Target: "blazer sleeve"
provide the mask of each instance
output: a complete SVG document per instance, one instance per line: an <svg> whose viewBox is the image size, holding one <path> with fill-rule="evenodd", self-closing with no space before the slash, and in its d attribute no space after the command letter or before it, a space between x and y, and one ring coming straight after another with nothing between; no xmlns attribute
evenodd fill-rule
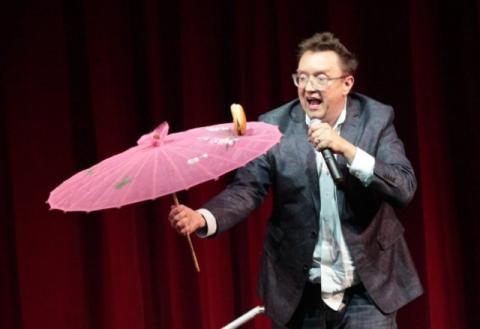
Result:
<svg viewBox="0 0 480 329"><path fill-rule="evenodd" d="M386 114L380 133L375 155L375 162L373 178L369 188L380 194L385 200L395 206L400 207L406 206L412 198L417 187L417 183L413 169L410 162L406 157L404 147L402 142L399 138L393 125L394 113L392 107L387 107Z"/></svg>
<svg viewBox="0 0 480 329"><path fill-rule="evenodd" d="M206 203L203 207L209 210L213 215L217 222L217 233L223 232L238 223L244 219L261 204L268 192L269 187L271 183L271 168L267 153L252 161L242 168L238 169L232 182L219 194Z"/></svg>

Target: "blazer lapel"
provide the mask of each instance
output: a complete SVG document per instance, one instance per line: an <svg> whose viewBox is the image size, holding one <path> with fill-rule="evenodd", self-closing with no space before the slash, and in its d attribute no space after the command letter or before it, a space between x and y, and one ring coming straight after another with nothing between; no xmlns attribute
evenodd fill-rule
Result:
<svg viewBox="0 0 480 329"><path fill-rule="evenodd" d="M346 118L341 130L341 136L352 144L356 145L358 137L360 133L360 105L358 101L349 96L347 100L347 107ZM337 204L338 206L340 219L343 219L346 213L346 208L344 191L339 187L337 185ZM348 177L349 173L348 172L347 162L345 158L341 156L337 157L337 162L339 169L343 173L344 177Z"/></svg>
<svg viewBox="0 0 480 329"><path fill-rule="evenodd" d="M305 121L305 113L299 104L292 111L292 115L294 118L294 137L296 145L295 151L296 151L298 159L302 159L300 162L306 165L306 174L307 184L310 188L310 193L315 210L316 217L318 216L320 209L320 203L319 178L317 170L316 157L315 152L312 146L308 141L308 128Z"/></svg>
<svg viewBox="0 0 480 329"><path fill-rule="evenodd" d="M357 139L360 132L359 130L360 120L360 105L357 100L356 100L348 96L347 103L346 118L344 123L341 129L341 136L345 139L351 143L355 145ZM343 166L346 166L346 159L343 157L338 157L337 161Z"/></svg>

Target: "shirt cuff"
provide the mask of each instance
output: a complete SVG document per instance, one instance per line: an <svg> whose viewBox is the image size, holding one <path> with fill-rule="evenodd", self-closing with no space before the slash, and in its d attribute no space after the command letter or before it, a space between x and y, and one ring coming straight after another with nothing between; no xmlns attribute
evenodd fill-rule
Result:
<svg viewBox="0 0 480 329"><path fill-rule="evenodd" d="M365 187L369 185L372 182L374 174L375 158L361 149L356 146L356 153L354 158L351 164L347 165L350 173L359 179Z"/></svg>
<svg viewBox="0 0 480 329"><path fill-rule="evenodd" d="M201 229L197 230L197 235L202 238L208 237L216 233L217 229L217 223L215 218L209 210L202 208L196 211L202 215L206 222L206 226Z"/></svg>

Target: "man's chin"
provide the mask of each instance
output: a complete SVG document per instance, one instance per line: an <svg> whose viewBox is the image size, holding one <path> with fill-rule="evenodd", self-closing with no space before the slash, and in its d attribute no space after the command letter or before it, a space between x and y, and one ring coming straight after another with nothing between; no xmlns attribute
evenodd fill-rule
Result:
<svg viewBox="0 0 480 329"><path fill-rule="evenodd" d="M305 109L306 114L311 118L323 119L325 112L323 109L324 108L315 108L307 107L309 108Z"/></svg>

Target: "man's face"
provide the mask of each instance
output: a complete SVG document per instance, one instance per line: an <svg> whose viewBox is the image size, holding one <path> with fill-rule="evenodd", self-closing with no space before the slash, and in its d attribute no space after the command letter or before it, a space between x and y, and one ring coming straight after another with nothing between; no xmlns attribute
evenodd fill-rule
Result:
<svg viewBox="0 0 480 329"><path fill-rule="evenodd" d="M332 51L318 51L316 52L308 51L303 54L298 63L297 74L307 80L305 84L298 87L298 94L302 107L308 116L317 118L333 126L345 105L346 97L353 85L354 81L353 76L347 75L342 71L338 55ZM340 78L332 80L324 80L323 84L317 83L323 78Z"/></svg>

